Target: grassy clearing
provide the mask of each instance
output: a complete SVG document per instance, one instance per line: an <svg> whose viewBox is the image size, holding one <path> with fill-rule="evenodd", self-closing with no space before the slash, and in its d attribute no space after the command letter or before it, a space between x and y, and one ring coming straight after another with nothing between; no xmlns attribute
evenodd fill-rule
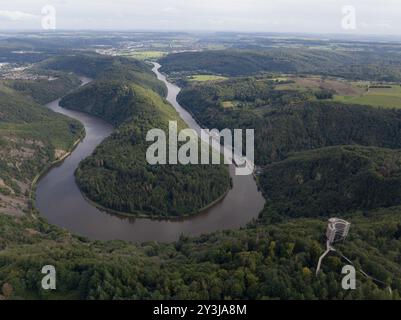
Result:
<svg viewBox="0 0 401 320"><path fill-rule="evenodd" d="M235 103L232 101L223 101L222 103L222 107L226 109L231 109L235 107Z"/></svg>
<svg viewBox="0 0 401 320"><path fill-rule="evenodd" d="M337 93L333 98L334 101L351 104L366 105L389 108L401 108L401 86L394 84L375 84L365 81L349 81L338 79L327 79L317 76L302 77L292 76L288 76L287 79L289 82L276 85L275 90L294 90L303 92L312 90L313 91L319 90L321 89L332 90Z"/></svg>
<svg viewBox="0 0 401 320"><path fill-rule="evenodd" d="M189 77L188 76L188 80L192 82L199 82L216 81L220 81L227 80L228 78L223 76L209 75L194 75Z"/></svg>
<svg viewBox="0 0 401 320"><path fill-rule="evenodd" d="M274 87L278 90L295 90L299 91L318 90L323 89L328 90L332 90L336 91L340 95L347 95L351 96L356 95L361 95L366 90L363 86L359 86L343 80L335 79L326 79L319 76L300 77L296 76L287 76L289 77L276 78L282 81L288 81L288 83L279 84Z"/></svg>
<svg viewBox="0 0 401 320"><path fill-rule="evenodd" d="M358 96L348 95L338 95L334 97L334 100L337 101L354 104L377 106L388 108L401 108L401 86L397 85L391 85L387 88L371 88L363 94Z"/></svg>

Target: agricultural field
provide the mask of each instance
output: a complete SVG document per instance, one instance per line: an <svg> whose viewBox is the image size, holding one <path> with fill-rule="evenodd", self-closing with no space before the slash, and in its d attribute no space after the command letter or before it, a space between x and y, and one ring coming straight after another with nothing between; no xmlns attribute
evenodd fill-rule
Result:
<svg viewBox="0 0 401 320"><path fill-rule="evenodd" d="M272 79L275 81L285 82L277 85L275 87L276 90L295 90L299 91L318 90L324 89L325 90L331 90L335 91L339 95L348 95L350 96L363 94L366 89L366 85L359 85L340 79L329 78L325 78L320 76L310 76L306 77L294 76L282 76Z"/></svg>
<svg viewBox="0 0 401 320"><path fill-rule="evenodd" d="M275 81L280 83L275 86L275 90L294 90L302 92L310 91L315 92L322 90L332 91L334 94L331 100L350 104L367 105L388 108L401 108L401 86L398 84L386 84L388 83L380 84L373 83L366 81L349 81L341 79L330 78L326 78L318 76L298 77L300 76L282 76L272 79Z"/></svg>

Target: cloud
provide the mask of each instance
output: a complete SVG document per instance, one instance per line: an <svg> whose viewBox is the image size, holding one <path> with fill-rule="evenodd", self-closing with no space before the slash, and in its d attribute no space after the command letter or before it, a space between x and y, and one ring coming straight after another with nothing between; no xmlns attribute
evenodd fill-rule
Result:
<svg viewBox="0 0 401 320"><path fill-rule="evenodd" d="M20 11L14 11L0 10L0 19L4 20L15 21L19 21L34 20L38 18L38 16Z"/></svg>

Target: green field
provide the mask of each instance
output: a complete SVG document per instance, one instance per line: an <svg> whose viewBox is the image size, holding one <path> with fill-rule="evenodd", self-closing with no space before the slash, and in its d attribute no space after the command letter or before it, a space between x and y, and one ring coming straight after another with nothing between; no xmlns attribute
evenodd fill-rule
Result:
<svg viewBox="0 0 401 320"><path fill-rule="evenodd" d="M337 93L333 98L334 101L351 104L367 105L379 107L392 108L401 108L401 86L394 84L373 84L366 81L353 81L355 82L333 79L323 79L320 77L290 77L288 78L293 81L290 83L285 83L276 85L275 90L294 90L302 92L310 90L315 91L320 89L331 90L335 91Z"/></svg>
<svg viewBox="0 0 401 320"><path fill-rule="evenodd" d="M334 100L337 101L347 103L366 105L386 107L387 108L401 108L401 86L395 85L391 85L391 88L372 88L364 94L359 96L345 96L339 95L334 97Z"/></svg>
<svg viewBox="0 0 401 320"><path fill-rule="evenodd" d="M212 75L194 75L189 77L188 76L188 80L192 82L199 82L216 81L221 81L229 79L227 77Z"/></svg>

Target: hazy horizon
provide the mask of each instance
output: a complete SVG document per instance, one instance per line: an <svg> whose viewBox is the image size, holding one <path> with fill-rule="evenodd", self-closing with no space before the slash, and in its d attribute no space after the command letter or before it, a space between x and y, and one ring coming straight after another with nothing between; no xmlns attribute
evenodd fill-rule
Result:
<svg viewBox="0 0 401 320"><path fill-rule="evenodd" d="M401 14L401 7L397 0L383 0L377 5L377 1L369 0L365 1L359 0L340 1L334 0L306 0L302 1L290 0L272 0L268 1L260 0L214 0L152 0L148 1L142 0L88 0L84 2L76 0L15 0L11 3L1 3L0 8L0 25L2 31L40 31L43 17L42 9L49 4L56 9L56 30L87 31L146 31L201 32L243 32L280 33L354 35L377 35L388 36L401 35L401 22L398 18ZM344 6L353 6L355 13L355 25L351 28L344 28L343 21L345 15Z"/></svg>

